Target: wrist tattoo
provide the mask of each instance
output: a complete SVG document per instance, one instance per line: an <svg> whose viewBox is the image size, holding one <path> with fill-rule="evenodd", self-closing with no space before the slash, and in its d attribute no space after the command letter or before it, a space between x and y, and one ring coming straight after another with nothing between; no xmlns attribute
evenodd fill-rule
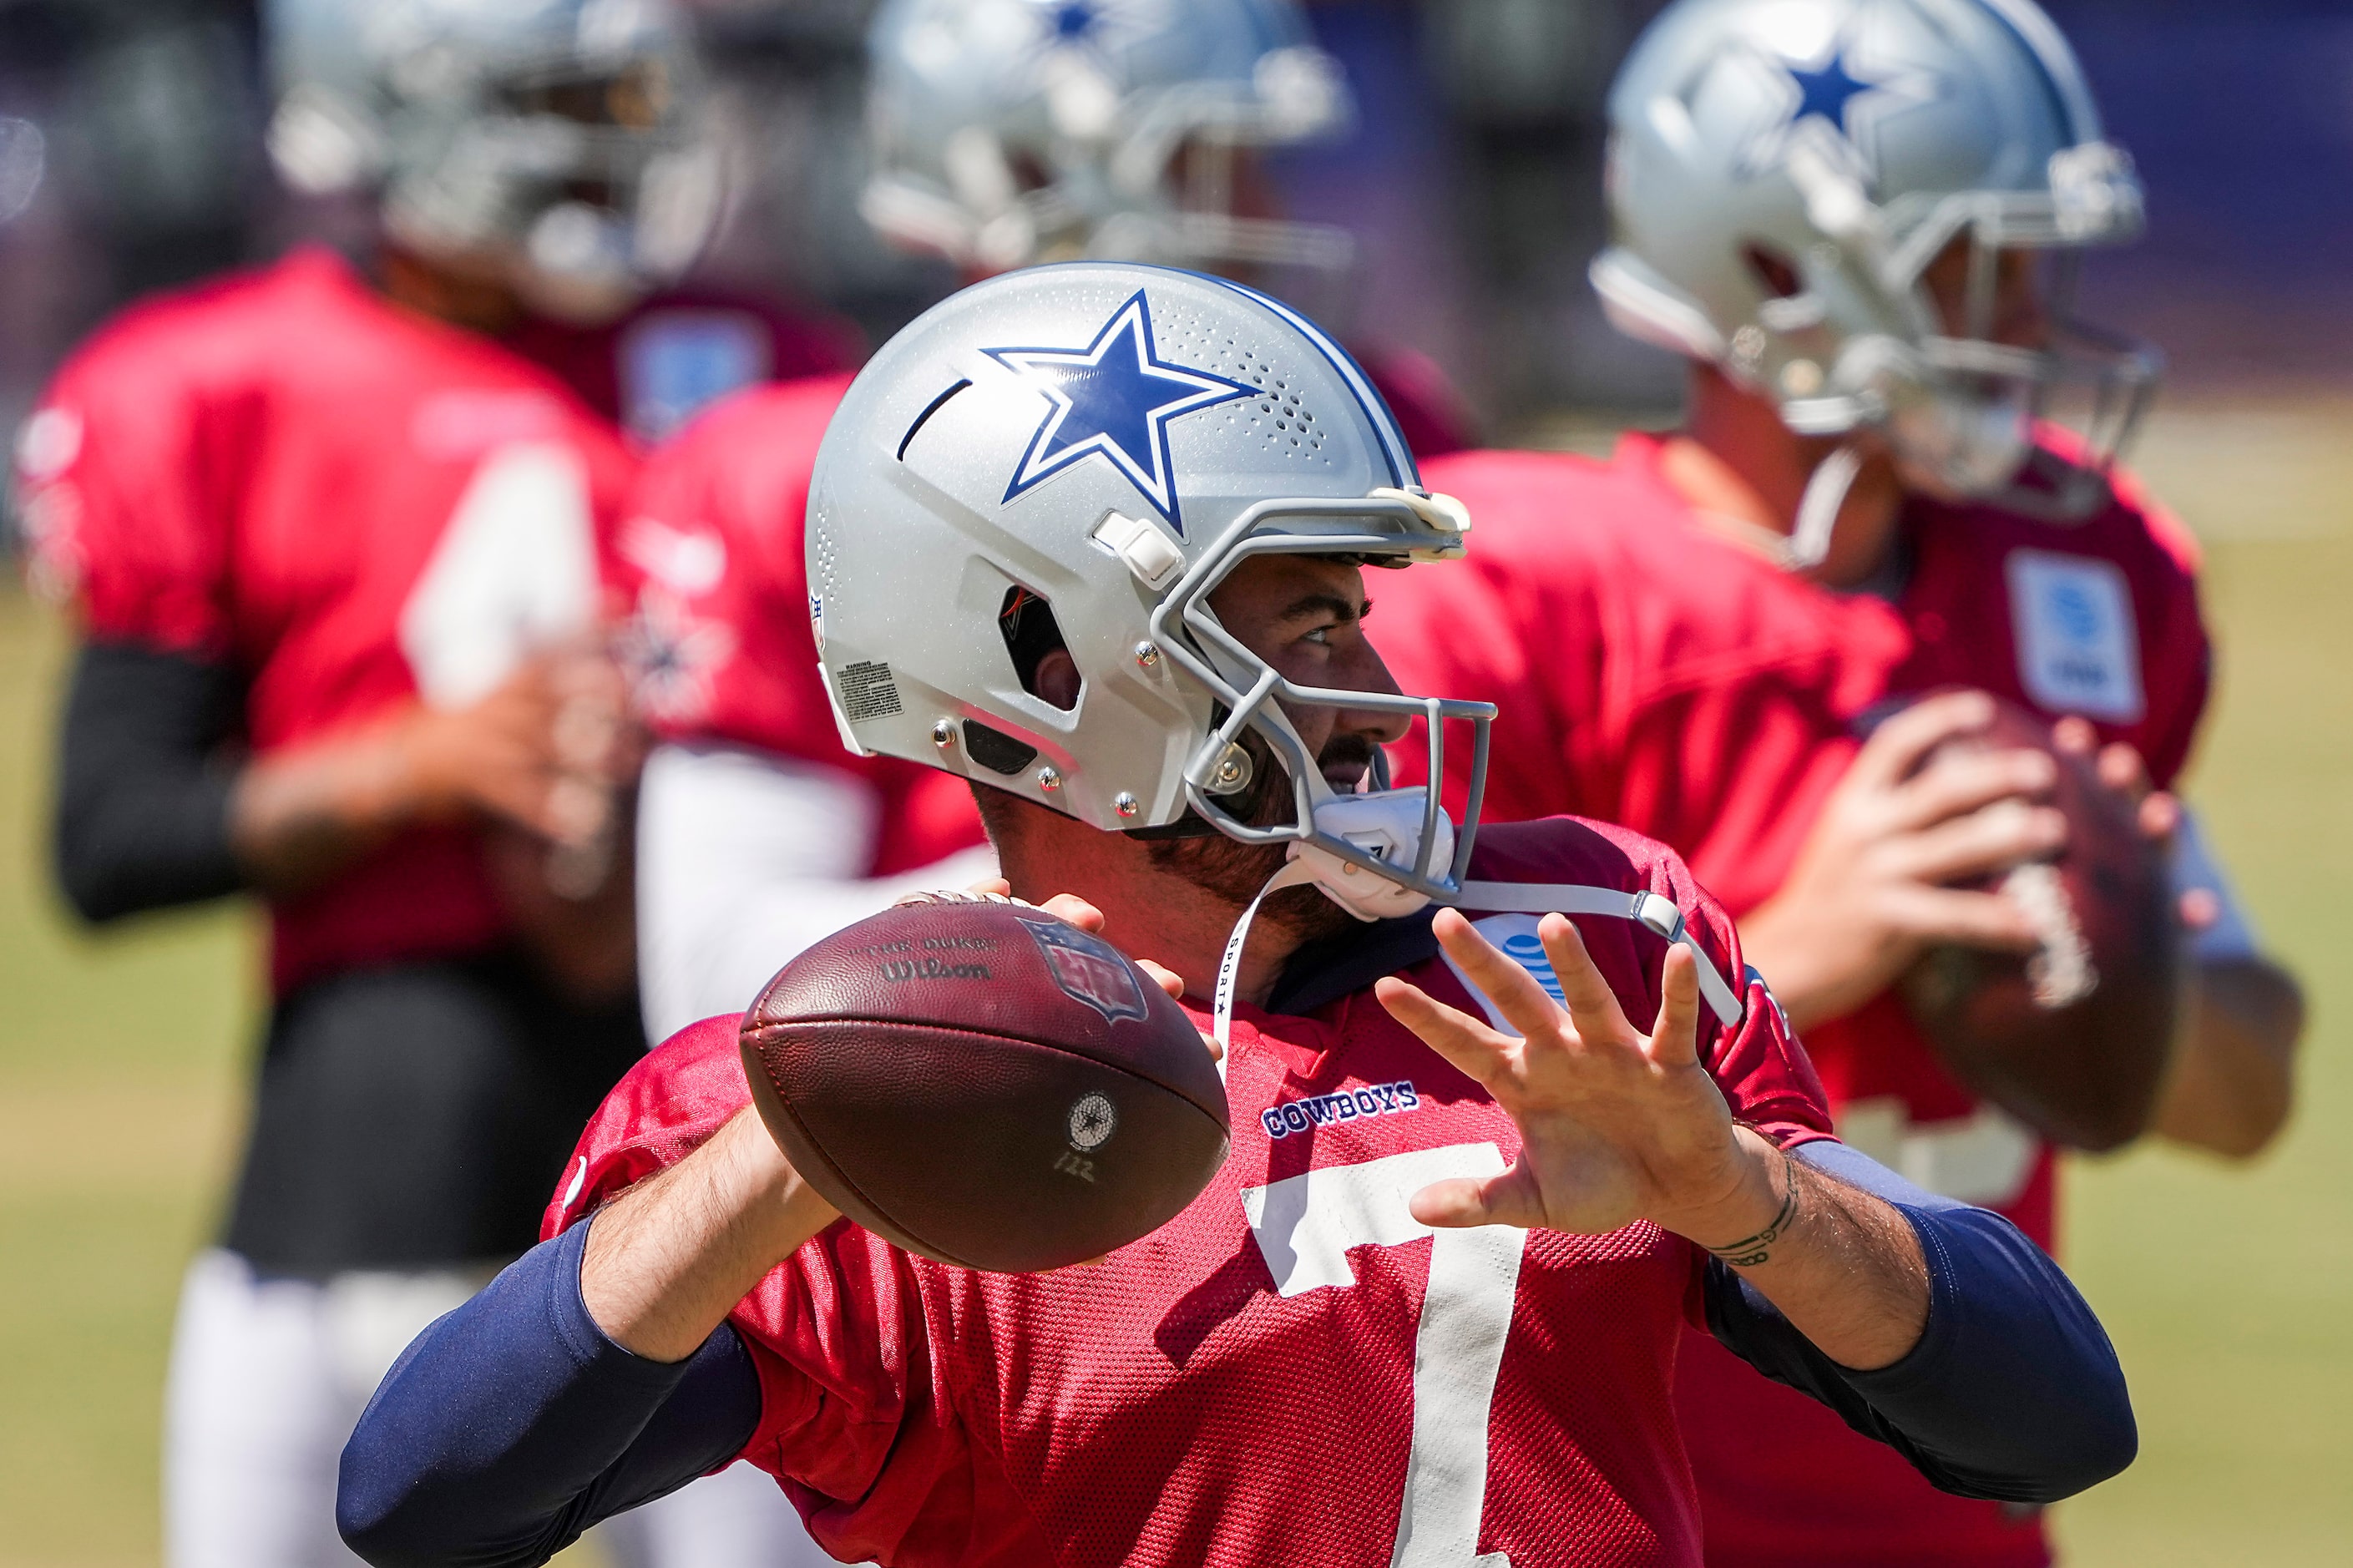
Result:
<svg viewBox="0 0 2353 1568"><path fill-rule="evenodd" d="M1786 1191L1784 1199L1774 1219L1758 1233L1725 1246L1701 1246L1711 1255L1736 1268L1756 1267L1769 1260L1772 1245L1786 1234L1795 1217L1799 1201L1799 1180L1794 1162L1787 1148L1774 1145L1783 1160Z"/></svg>

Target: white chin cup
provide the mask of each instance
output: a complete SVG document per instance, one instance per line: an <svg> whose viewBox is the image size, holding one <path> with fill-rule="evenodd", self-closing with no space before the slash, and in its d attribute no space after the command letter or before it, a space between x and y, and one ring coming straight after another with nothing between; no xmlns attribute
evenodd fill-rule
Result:
<svg viewBox="0 0 2353 1568"><path fill-rule="evenodd" d="M1341 839L1375 858L1410 872L1418 858L1428 791L1417 787L1326 797L1314 805L1314 825L1317 834ZM1303 863L1315 887L1357 919L1368 921L1413 914L1431 901L1427 896L1307 840L1293 841L1288 858ZM1437 839L1429 860L1433 868L1451 864L1455 837L1451 818L1442 809L1437 816Z"/></svg>
<svg viewBox="0 0 2353 1568"><path fill-rule="evenodd" d="M1903 479L1913 487L1949 500L1991 496L2014 479L2033 450L2033 409L2031 390L2021 382L1988 391L1948 392L1944 395L1905 399L1894 411L1885 428Z"/></svg>

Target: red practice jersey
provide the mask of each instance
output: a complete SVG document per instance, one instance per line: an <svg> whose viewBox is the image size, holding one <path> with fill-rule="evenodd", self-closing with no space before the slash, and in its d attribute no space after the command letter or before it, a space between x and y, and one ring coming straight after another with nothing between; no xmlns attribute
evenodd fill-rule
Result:
<svg viewBox="0 0 2353 1568"><path fill-rule="evenodd" d="M619 583L635 609L624 642L641 708L665 740L733 745L843 770L872 785L883 802L873 877L913 869L983 840L966 784L939 771L887 758L859 758L847 750L818 675L804 555L805 518L811 476L823 433L850 379L845 374L755 388L723 400L649 460L619 540Z"/></svg>
<svg viewBox="0 0 2353 1568"><path fill-rule="evenodd" d="M1498 703L1484 814L1494 822L1573 811L1624 823L1676 847L1736 916L1777 890L1858 746L1866 718L1891 700L1957 684L1982 688L2052 719L2073 712L2141 750L2160 786L2183 766L2207 692L2208 647L2196 603L2194 546L2180 525L2120 479L2114 504L2077 523L2040 522L1989 508L1911 501L1903 522L1910 572L1895 602L1822 589L1708 531L1658 471L1658 441L1631 435L1608 464L1553 453L1471 452L1427 465L1425 482L1466 501L1474 521L1469 562L1375 582L1377 642L1406 690ZM1838 1564L2038 1564L2049 1560L2040 1528L1987 1503L1937 1494L1891 1450L1852 1434L1823 1408L1757 1376L1703 1336L1693 1336L1683 1370L1684 1425L1706 1509L1711 1563L1722 1568ZM1807 1046L1831 1095L1841 1138L1925 1184L2002 1211L2048 1249L2054 1245L2052 1150L1947 1074L1893 993L1808 1034ZM1467 748L1450 748L1450 804L1461 809Z"/></svg>
<svg viewBox="0 0 2353 1568"><path fill-rule="evenodd" d="M759 1370L765 1408L744 1457L777 1476L828 1552L910 1568L1043 1564L1382 1565L1400 1562L1458 1564L1504 1552L1514 1568L1697 1563L1698 1522L1672 1404L1672 1364L1698 1296L1704 1254L1647 1222L1596 1237L1497 1226L1433 1235L1406 1213L1409 1195L1435 1178L1500 1172L1519 1152L1516 1127L1483 1092L1386 1015L1360 975L1304 1017L1240 1008L1228 1069L1234 1144L1223 1169L1182 1215L1098 1265L1033 1276L987 1275L911 1257L844 1221L812 1240L750 1294L732 1316ZM695 1146L748 1102L732 1016L686 1029L623 1080L587 1131L547 1235ZM1562 820L1501 830L1482 841L1479 876L1651 890L1678 902L1714 963L1743 973L1731 923L1670 853L1624 830ZM1703 1056L1734 1111L1788 1146L1822 1137L1827 1122L1813 1077L1761 983L1750 980L1739 1025L1704 1024ZM1654 1017L1664 943L1631 922L1582 920L1585 942L1630 1017ZM1438 955L1403 972L1433 994L1474 1012L1481 1005ZM1482 923L1509 952L1534 917L1497 915Z"/></svg>
<svg viewBox="0 0 2353 1568"><path fill-rule="evenodd" d="M388 303L329 253L304 250L277 264L132 309L75 354L49 391L20 450L37 581L77 604L85 637L233 665L248 680L247 737L259 755L322 737L419 700L457 707L488 692L536 643L591 629L600 614L601 556L634 468L613 433L554 379L495 345ZM471 828L455 825L406 830L320 889L273 907L273 973L280 991L331 968L480 951L508 930Z"/></svg>

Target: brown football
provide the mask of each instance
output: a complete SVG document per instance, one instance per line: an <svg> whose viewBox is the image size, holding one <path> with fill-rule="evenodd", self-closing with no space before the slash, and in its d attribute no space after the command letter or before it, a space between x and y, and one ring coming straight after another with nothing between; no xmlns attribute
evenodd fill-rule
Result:
<svg viewBox="0 0 2353 1568"><path fill-rule="evenodd" d="M1224 1090L1214 1062L1189 1017L1153 980L1109 943L1037 909L1003 903L943 902L899 907L845 929L805 951L774 978L742 1020L741 1047L754 1104L796 1169L844 1215L902 1247L941 1261L991 1271L1029 1273L1089 1260L1148 1234L1184 1209L1224 1162L1230 1133Z"/></svg>
<svg viewBox="0 0 2353 1568"><path fill-rule="evenodd" d="M2147 1129L2178 1029L2182 960L2164 853L2138 831L2130 803L2100 785L2092 759L2056 751L2047 724L2012 703L2001 702L1989 729L1947 745L2044 750L2059 763L2052 803L2067 817L2068 843L2054 858L2029 862L1971 885L1997 889L2029 910L2042 938L2039 950L2024 957L1958 946L1932 948L1903 977L1900 989L1915 1018L1960 1079L2057 1142L2093 1151L2116 1147Z"/></svg>

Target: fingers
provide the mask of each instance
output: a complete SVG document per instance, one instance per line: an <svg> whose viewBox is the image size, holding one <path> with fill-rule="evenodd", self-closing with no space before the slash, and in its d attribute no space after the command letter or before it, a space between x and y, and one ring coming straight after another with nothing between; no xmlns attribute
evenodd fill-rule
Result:
<svg viewBox="0 0 2353 1568"><path fill-rule="evenodd" d="M2039 750L2019 748L1996 751L1964 750L1940 753L1894 792L1894 827L1917 831L2009 797L2041 798L2056 784L2057 765L2050 755Z"/></svg>
<svg viewBox="0 0 2353 1568"><path fill-rule="evenodd" d="M1664 961L1662 980L1662 1004L1651 1037L1651 1057L1663 1068L1697 1065L1699 990L1696 955L1681 942L1670 944Z"/></svg>
<svg viewBox="0 0 2353 1568"><path fill-rule="evenodd" d="M1185 981L1174 972L1150 960L1140 959L1135 961L1140 968L1166 993L1173 999L1182 999L1187 989Z"/></svg>
<svg viewBox="0 0 2353 1568"><path fill-rule="evenodd" d="M1105 917L1098 909L1077 896L1066 893L1054 895L1039 907L1068 922L1090 932L1100 932L1105 924Z"/></svg>
<svg viewBox="0 0 2353 1568"><path fill-rule="evenodd" d="M1517 1043L1452 1007L1431 997L1409 983L1387 976L1375 983L1375 994L1386 1010L1432 1049L1483 1088L1490 1089L1506 1074Z"/></svg>
<svg viewBox="0 0 2353 1568"><path fill-rule="evenodd" d="M2004 799L1955 819L1920 831L1889 848L1891 868L1915 882L1939 884L2005 869L2027 860L2055 853L2066 843L2067 820L2058 809Z"/></svg>
<svg viewBox="0 0 2353 1568"><path fill-rule="evenodd" d="M2182 809L2179 798L2168 792L2151 792L2141 798L2137 813L2137 826L2143 837L2160 844L2168 842L2180 826Z"/></svg>
<svg viewBox="0 0 2353 1568"><path fill-rule="evenodd" d="M984 898L1011 898L1010 882L1001 877L982 879L968 885L966 892Z"/></svg>
<svg viewBox="0 0 2353 1568"><path fill-rule="evenodd" d="M2178 910L2179 921L2184 929L2193 933L2204 931L2218 922L2221 913L2221 900L2211 889L2193 888L2184 891L2179 897Z"/></svg>
<svg viewBox="0 0 2353 1568"><path fill-rule="evenodd" d="M1574 923L1561 914L1547 914L1539 923L1537 934L1554 971L1579 1039L1588 1042L1629 1042L1635 1035L1612 990L1591 959Z"/></svg>
<svg viewBox="0 0 2353 1568"><path fill-rule="evenodd" d="M1992 951L2028 953L2041 946L2041 934L2024 910L2002 893L1919 887L1898 900L1893 912L1897 924L1908 934L1922 942L1949 942Z"/></svg>
<svg viewBox="0 0 2353 1568"><path fill-rule="evenodd" d="M1542 1223L1544 1215L1543 1197L1533 1176L1524 1173L1524 1164L1518 1163L1501 1175L1486 1178L1451 1178L1421 1188L1409 1199L1409 1211L1419 1223L1440 1228L1454 1228L1499 1224L1528 1228Z"/></svg>
<svg viewBox="0 0 2353 1568"><path fill-rule="evenodd" d="M1991 698L1981 690L1942 693L1913 704L1883 722L1861 749L1850 771L1849 781L1866 788L1892 788L1910 775L1931 750L1954 737L1980 731L1992 721L1996 710Z"/></svg>
<svg viewBox="0 0 2353 1568"><path fill-rule="evenodd" d="M1560 1016L1558 1005L1527 970L1495 949L1457 910L1442 909L1433 920L1432 929L1445 952L1522 1037L1531 1037L1556 1026ZM1587 969L1590 962L1583 959L1581 944L1577 950ZM1556 920L1567 924L1560 916L1549 916L1546 922Z"/></svg>
<svg viewBox="0 0 2353 1568"><path fill-rule="evenodd" d="M2115 742L2099 749L2095 764L2097 774L2106 787L2137 797L2150 791L2153 785L2144 759L2136 748L2126 742Z"/></svg>

